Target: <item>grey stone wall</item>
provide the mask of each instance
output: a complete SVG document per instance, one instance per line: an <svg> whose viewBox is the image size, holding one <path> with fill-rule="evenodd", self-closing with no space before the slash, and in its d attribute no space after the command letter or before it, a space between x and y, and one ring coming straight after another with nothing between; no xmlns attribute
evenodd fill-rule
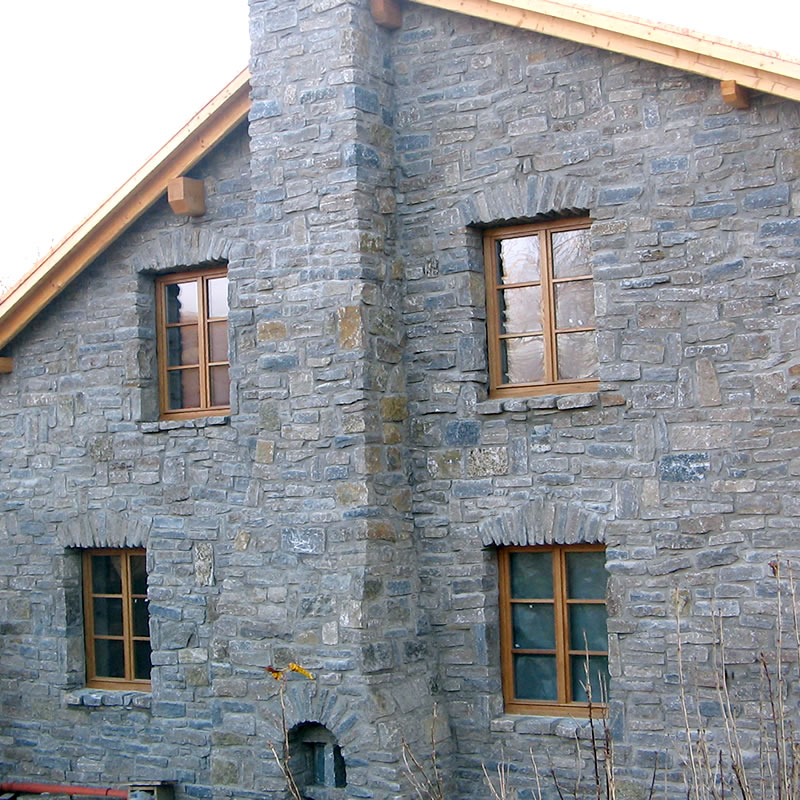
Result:
<svg viewBox="0 0 800 800"><path fill-rule="evenodd" d="M688 674L700 687L702 724L720 723L712 676L714 614L722 615L735 685L755 721L758 652L775 646L768 628L775 588L768 563L778 555L797 557L798 427L798 156L800 117L796 104L758 95L749 111L737 111L722 103L715 82L608 53L459 16L412 7L393 43L397 108L398 239L406 277L405 319L414 520L423 591L419 601L429 610L439 663L439 683L458 746L458 797L473 796L487 752L514 762L529 774L517 784L532 787L528 750L548 748L562 767L570 764L575 722L503 714L499 678L495 545L606 540L608 551L612 720L621 764L647 781L656 752L664 754L671 781L683 782L675 740L684 727L678 702L674 590L680 590ZM597 394L487 401L485 316L480 227L582 208L591 213L601 383Z"/></svg>
<svg viewBox="0 0 800 800"><path fill-rule="evenodd" d="M279 796L281 781L267 746L280 738L276 685L263 668L298 661L317 676L288 683L288 722L323 724L341 747L347 768L346 797L410 797L400 755L403 738L421 755L429 748L433 702L438 703L438 746L453 798L486 798L479 767L502 757L526 771L530 746L568 766L577 724L567 719L503 714L499 670L495 547L507 543L606 541L610 582L611 717L621 761L631 778L648 775L658 753L678 794L682 780L673 741L682 724L676 700L676 604L682 611L688 672L700 680L703 718L714 723L712 671L715 613L723 616L738 693L750 691L754 656L773 644L770 623L775 589L768 561L798 555L798 296L800 117L797 104L758 94L747 112L723 105L714 82L581 46L408 4L401 31L377 29L364 0L252 0L252 106L248 130L238 129L191 173L207 182L208 212L199 219L178 218L159 202L12 343L15 372L0 377L0 717L0 774L6 778L108 785L146 779L174 780L180 798ZM481 227L573 208L590 213L602 383L595 394L488 400ZM230 282L231 416L183 422L157 421L152 276L176 267L227 262ZM153 656L152 694L85 691L79 548L146 545Z"/></svg>

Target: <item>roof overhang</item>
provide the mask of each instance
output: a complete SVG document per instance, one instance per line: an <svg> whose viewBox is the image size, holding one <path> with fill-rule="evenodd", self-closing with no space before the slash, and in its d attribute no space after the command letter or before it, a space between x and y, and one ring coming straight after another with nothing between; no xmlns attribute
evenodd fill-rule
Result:
<svg viewBox="0 0 800 800"><path fill-rule="evenodd" d="M15 336L96 257L101 253L165 193L170 180L179 177L196 164L235 127L246 118L250 107L249 90L249 71L245 69L205 106L102 205L72 232L10 290L0 304L0 347L4 346Z"/></svg>
<svg viewBox="0 0 800 800"><path fill-rule="evenodd" d="M593 10L553 0L413 0L419 4L569 40L720 80L726 102L738 104L740 86L800 102L800 63L773 53L693 32L616 13ZM0 303L0 349L16 336L39 312L166 192L169 182L188 171L247 116L250 106L248 69L244 70L200 111L101 206L16 284ZM380 22L394 28L401 20L402 3L395 0L371 0L371 6ZM0 359L0 373L12 370L11 359Z"/></svg>
<svg viewBox="0 0 800 800"><path fill-rule="evenodd" d="M694 32L621 14L591 9L551 0L413 0L419 4L480 18L511 26L573 41L720 80L732 80L741 85L758 91L800 101L800 64L778 54Z"/></svg>

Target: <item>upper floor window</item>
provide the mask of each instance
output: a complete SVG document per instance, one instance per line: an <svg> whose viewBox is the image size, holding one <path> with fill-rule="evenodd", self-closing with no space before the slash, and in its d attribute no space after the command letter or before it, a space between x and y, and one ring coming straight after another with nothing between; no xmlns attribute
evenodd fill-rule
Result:
<svg viewBox="0 0 800 800"><path fill-rule="evenodd" d="M501 657L505 710L514 713L589 715L589 689L594 707L604 704L608 673L608 645L606 619L606 589L605 550L602 545L554 545L538 547L507 547L499 549L501 645Z"/></svg>
<svg viewBox="0 0 800 800"><path fill-rule="evenodd" d="M84 611L87 664L87 686L95 688L150 690L151 652L147 598L146 554L143 549L107 549L85 550L83 557Z"/></svg>
<svg viewBox="0 0 800 800"><path fill-rule="evenodd" d="M225 414L229 411L230 401L228 341L228 287L227 270L223 267L167 275L157 278L156 284L160 402L162 418L183 418L201 415Z"/></svg>
<svg viewBox="0 0 800 800"><path fill-rule="evenodd" d="M494 229L485 233L484 240L487 298L487 317L491 396L532 395L586 391L596 387L598 361L595 331L594 296L590 262L590 219L582 218Z"/></svg>

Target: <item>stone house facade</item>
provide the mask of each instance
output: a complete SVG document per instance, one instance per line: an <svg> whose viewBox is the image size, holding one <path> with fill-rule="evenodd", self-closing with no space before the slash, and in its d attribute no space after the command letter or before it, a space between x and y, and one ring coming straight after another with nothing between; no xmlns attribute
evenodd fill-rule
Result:
<svg viewBox="0 0 800 800"><path fill-rule="evenodd" d="M675 738L684 729L676 679L677 609L681 613L687 669L701 688L697 712L712 729L720 723L712 679L717 619L723 620L734 690L745 720L757 717L757 655L774 646L775 583L769 562L800 555L793 537L800 526L800 220L800 105L789 95L755 93L745 109L723 101L716 78L449 10L446 2L395 6L363 0L251 0L250 111L181 174L205 187L203 214L176 213L163 195L137 216L111 209L116 233L103 240L103 219L66 256L81 266L41 297L23 285L0 306L5 372L0 377L0 775L2 779L119 787L136 781L172 781L178 798L280 797L283 781L267 745L281 739L277 686L265 668L297 662L315 674L285 684L296 769L312 798L410 798L401 743L425 755L433 728L450 798L487 798L480 765L504 759L527 771L528 749L547 750L568 773L575 734L587 728L574 674L575 642L557 645L558 708L515 707L512 697L541 678L530 652L525 667L503 637L536 603L515 604L514 576L536 569L513 554L570 559L576 553L605 553L607 647L608 709L621 769L634 788L660 759L671 793L684 792ZM551 337L589 332L591 369L563 391L562 379L515 378L511 288L487 301L484 241L499 230L501 261L507 228L540 238L551 267ZM161 363L157 351L184 324L156 305L154 286L202 267L227 275L227 354L200 364L202 392L213 394L221 362L229 363L229 400L207 401L199 414L165 386L192 360ZM560 325L558 225L580 231L594 310ZM101 663L124 638L125 681L103 686ZM87 559L130 556L119 591ZM544 596L559 616L574 598L565 579ZM115 633L112 611L88 615L118 597L132 601ZM205 299L200 337L212 340L216 314ZM146 565L146 589L135 589L140 564ZM514 288L545 291L539 277ZM152 650L144 676L138 647Z"/></svg>

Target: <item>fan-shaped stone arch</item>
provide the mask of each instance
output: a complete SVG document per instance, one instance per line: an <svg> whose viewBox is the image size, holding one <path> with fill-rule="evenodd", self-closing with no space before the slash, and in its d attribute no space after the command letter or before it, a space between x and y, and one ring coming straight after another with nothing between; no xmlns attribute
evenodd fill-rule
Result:
<svg viewBox="0 0 800 800"><path fill-rule="evenodd" d="M483 226L508 222L533 219L553 215L570 215L585 214L596 202L596 189L581 179L568 176L560 177L552 175L533 175L479 190L463 200L458 207L462 223L466 226L473 225Z"/></svg>
<svg viewBox="0 0 800 800"><path fill-rule="evenodd" d="M539 496L526 505L505 511L480 523L479 532L483 546L517 546L555 544L604 543L604 519L596 513L564 500Z"/></svg>
<svg viewBox="0 0 800 800"><path fill-rule="evenodd" d="M230 262L246 257L248 248L247 242L228 237L219 232L202 228L186 227L162 233L154 240L144 243L132 260L133 265L137 272L158 272L183 267L190 267L210 263Z"/></svg>

